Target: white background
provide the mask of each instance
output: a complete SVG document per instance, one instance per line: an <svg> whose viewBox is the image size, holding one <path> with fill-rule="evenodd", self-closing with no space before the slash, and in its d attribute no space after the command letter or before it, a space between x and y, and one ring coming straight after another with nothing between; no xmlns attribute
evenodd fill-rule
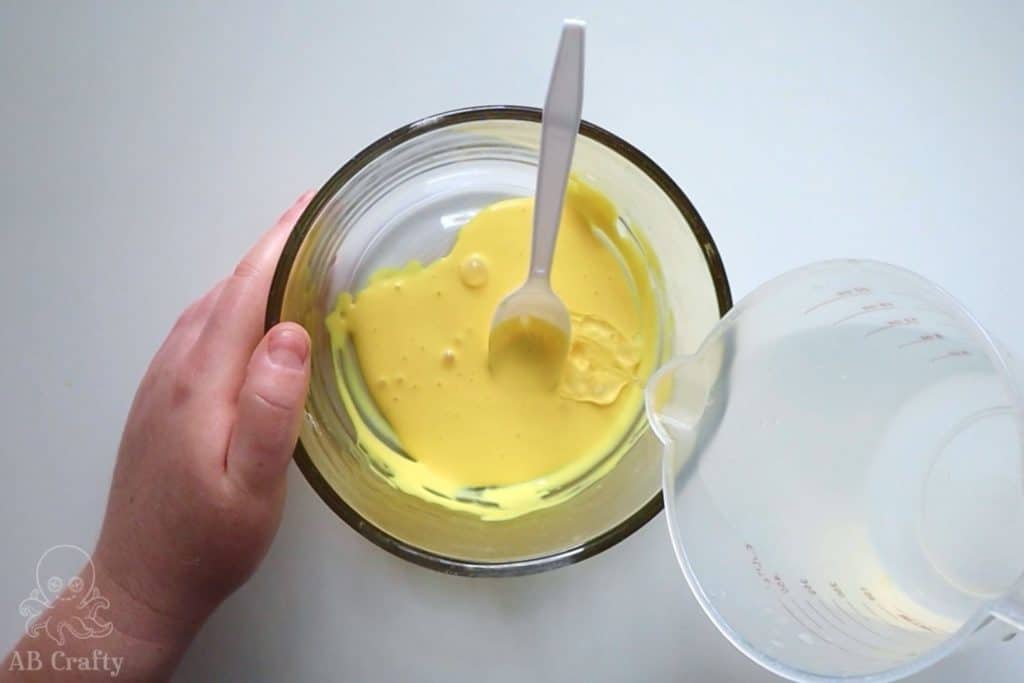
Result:
<svg viewBox="0 0 1024 683"><path fill-rule="evenodd" d="M870 257L900 263L945 285L1009 345L1024 348L1022 237L1024 8L1020 3L737 3L387 2L266 3L48 2L0 0L0 290L4 295L0 339L0 520L0 641L13 643L21 629L17 606L32 586L36 559L59 542L91 546L98 530L120 429L136 383L177 312L230 269L246 247L304 189L318 185L355 152L392 128L440 110L486 103L541 104L561 17L579 15L590 21L585 117L629 139L659 162L693 199L719 245L737 299L771 276L808 261L837 256ZM473 580L446 577L404 563L368 543L333 516L292 468L284 525L263 568L209 621L180 670L180 680L513 681L774 681L731 648L699 611L676 567L661 517L616 548L574 567L523 579ZM914 681L1018 681L1024 678L1024 637L979 653L948 660Z"/></svg>

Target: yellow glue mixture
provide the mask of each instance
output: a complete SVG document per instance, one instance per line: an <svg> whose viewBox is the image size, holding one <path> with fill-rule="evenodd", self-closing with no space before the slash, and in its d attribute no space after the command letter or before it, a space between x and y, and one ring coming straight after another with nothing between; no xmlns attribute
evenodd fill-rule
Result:
<svg viewBox="0 0 1024 683"><path fill-rule="evenodd" d="M402 268L377 271L358 294L342 293L326 322L335 351L336 369L345 407L356 424L360 444L376 470L405 492L489 519L506 519L559 502L558 492L573 491L571 484L613 465L614 455L634 426L642 409L642 387L655 362L657 339L655 306L650 284L649 264L633 235L618 228L616 210L604 196L576 180L570 182L552 269L552 286L572 313L572 329L568 354L556 386L500 381L488 369L488 338L491 319L500 301L525 280L530 252L533 201L529 198L505 200L483 209L462 228L450 253L427 266L414 261Z"/></svg>

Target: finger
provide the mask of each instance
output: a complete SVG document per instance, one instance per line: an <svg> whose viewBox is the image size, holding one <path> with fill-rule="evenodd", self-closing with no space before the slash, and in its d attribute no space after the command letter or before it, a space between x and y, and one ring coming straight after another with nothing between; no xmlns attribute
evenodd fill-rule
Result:
<svg viewBox="0 0 1024 683"><path fill-rule="evenodd" d="M227 473L247 490L257 493L273 491L282 480L297 441L309 380L309 336L302 327L294 323L281 323L271 330L253 352L238 400L237 415L228 448L226 465Z"/></svg>
<svg viewBox="0 0 1024 683"><path fill-rule="evenodd" d="M273 272L285 242L299 217L313 196L313 190L301 196L295 203L244 257L226 283L208 318L195 347L202 369L212 384L234 399L245 376L246 364L252 351L263 334L266 301Z"/></svg>
<svg viewBox="0 0 1024 683"><path fill-rule="evenodd" d="M198 299L193 302L181 313L164 342L158 350L157 355L163 355L169 353L175 354L185 349L189 349L194 344L205 324L221 292L226 284L226 280L222 280Z"/></svg>
<svg viewBox="0 0 1024 683"><path fill-rule="evenodd" d="M228 280L223 279L188 307L182 314L176 326L182 330L199 332L204 328L209 317Z"/></svg>
<svg viewBox="0 0 1024 683"><path fill-rule="evenodd" d="M194 326L201 329L205 326L217 302L227 283L227 279L222 279L216 285L192 305L192 321Z"/></svg>
<svg viewBox="0 0 1024 683"><path fill-rule="evenodd" d="M182 323L181 338L181 344L184 349L191 349L197 342L206 326L215 306L227 284L227 279L223 279L199 299L191 305L183 316L186 320Z"/></svg>

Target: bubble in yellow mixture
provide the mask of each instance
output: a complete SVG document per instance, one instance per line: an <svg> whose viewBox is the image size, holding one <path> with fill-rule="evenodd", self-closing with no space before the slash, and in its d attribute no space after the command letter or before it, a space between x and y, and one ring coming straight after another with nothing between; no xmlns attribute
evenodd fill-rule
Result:
<svg viewBox="0 0 1024 683"><path fill-rule="evenodd" d="M488 277L488 272L487 263L483 256L477 253L472 253L463 260L459 267L459 273L461 281L468 287L475 288L483 287L487 283Z"/></svg>

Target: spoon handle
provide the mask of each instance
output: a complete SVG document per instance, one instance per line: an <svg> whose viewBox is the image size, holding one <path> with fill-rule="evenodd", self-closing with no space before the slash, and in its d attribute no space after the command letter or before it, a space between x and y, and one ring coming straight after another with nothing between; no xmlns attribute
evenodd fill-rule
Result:
<svg viewBox="0 0 1024 683"><path fill-rule="evenodd" d="M570 19L564 22L562 32L543 111L540 150L533 219L533 235L529 278L549 282L554 251L575 144L581 118L583 89L585 22Z"/></svg>

